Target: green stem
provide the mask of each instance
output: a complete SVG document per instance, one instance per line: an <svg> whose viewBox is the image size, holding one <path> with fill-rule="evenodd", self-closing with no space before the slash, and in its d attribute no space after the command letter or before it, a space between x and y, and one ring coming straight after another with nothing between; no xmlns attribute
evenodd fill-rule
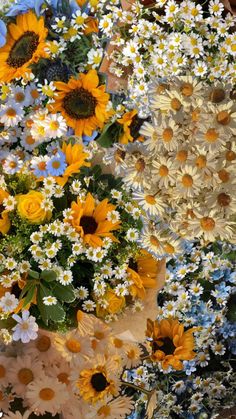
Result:
<svg viewBox="0 0 236 419"><path fill-rule="evenodd" d="M136 391L140 391L149 396L151 395L152 391L147 390L130 383L122 381L122 385L125 386L135 389Z"/></svg>

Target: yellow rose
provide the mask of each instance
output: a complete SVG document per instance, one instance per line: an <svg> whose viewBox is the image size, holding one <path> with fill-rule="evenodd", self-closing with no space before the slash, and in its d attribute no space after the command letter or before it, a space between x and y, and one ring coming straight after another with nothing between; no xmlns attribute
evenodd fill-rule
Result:
<svg viewBox="0 0 236 419"><path fill-rule="evenodd" d="M42 203L44 199L44 195L40 192L35 191L31 191L26 194L19 195L17 198L18 201L17 210L19 214L22 218L27 219L30 223L35 224L40 224L47 220L51 219L51 212L46 210L42 207Z"/></svg>
<svg viewBox="0 0 236 419"><path fill-rule="evenodd" d="M8 211L3 209L2 203L3 205L3 200L9 196L9 193L4 190L0 188L0 233L4 234L5 236L9 230L11 225L8 214Z"/></svg>
<svg viewBox="0 0 236 419"><path fill-rule="evenodd" d="M103 299L106 300L108 304L105 310L98 303L96 309L98 317L103 317L107 314L115 314L122 310L125 304L125 298L122 296L117 296L113 290L109 290L104 294Z"/></svg>

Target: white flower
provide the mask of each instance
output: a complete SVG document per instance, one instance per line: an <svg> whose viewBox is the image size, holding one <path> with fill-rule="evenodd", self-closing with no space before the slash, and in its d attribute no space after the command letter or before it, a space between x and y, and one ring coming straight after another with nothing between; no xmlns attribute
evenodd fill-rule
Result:
<svg viewBox="0 0 236 419"><path fill-rule="evenodd" d="M76 298L83 300L87 298L89 294L88 290L85 287L81 286L82 287L78 287L75 291L75 294Z"/></svg>
<svg viewBox="0 0 236 419"><path fill-rule="evenodd" d="M38 326L35 320L36 320L35 317L31 316L28 310L24 310L22 313L22 318L19 316L15 314L12 315L13 319L19 323L12 329L14 333L13 334L13 340L16 341L22 340L22 343L27 343L31 341L29 340L34 340L37 338Z"/></svg>
<svg viewBox="0 0 236 419"><path fill-rule="evenodd" d="M111 223L115 223L119 221L120 217L120 215L118 211L113 210L113 211L108 212L107 216L107 220L113 222Z"/></svg>
<svg viewBox="0 0 236 419"><path fill-rule="evenodd" d="M57 304L57 298L53 296L47 296L43 297L43 304L47 305L48 306Z"/></svg>
<svg viewBox="0 0 236 419"><path fill-rule="evenodd" d="M131 228L127 230L126 236L127 240L133 242L137 241L139 237L139 233L137 229Z"/></svg>
<svg viewBox="0 0 236 419"><path fill-rule="evenodd" d="M19 302L15 295L11 294L10 292L6 292L4 296L0 298L0 309L5 313L9 313L13 312L16 308Z"/></svg>
<svg viewBox="0 0 236 419"><path fill-rule="evenodd" d="M96 305L92 300L89 300L85 301L82 305L82 309L86 311L86 312L90 312L94 311L95 307L96 309Z"/></svg>
<svg viewBox="0 0 236 419"><path fill-rule="evenodd" d="M60 274L58 279L59 281L62 285L66 285L70 284L73 280L73 276L71 271L70 270L66 270L64 271Z"/></svg>

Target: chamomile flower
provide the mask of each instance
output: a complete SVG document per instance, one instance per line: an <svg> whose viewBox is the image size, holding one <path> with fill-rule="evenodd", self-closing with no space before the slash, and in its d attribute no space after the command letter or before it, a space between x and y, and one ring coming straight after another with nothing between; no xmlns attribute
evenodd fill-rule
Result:
<svg viewBox="0 0 236 419"><path fill-rule="evenodd" d="M12 313L16 308L19 302L15 295L10 293L11 292L6 292L0 299L0 306L1 310L5 313Z"/></svg>
<svg viewBox="0 0 236 419"><path fill-rule="evenodd" d="M53 296L47 296L43 297L43 304L47 306L56 305L57 303L57 298Z"/></svg>
<svg viewBox="0 0 236 419"><path fill-rule="evenodd" d="M56 138L60 138L66 134L67 130L67 125L65 120L62 115L56 114L49 114L45 119L43 123L45 127L46 131L46 135L47 137L55 139Z"/></svg>
<svg viewBox="0 0 236 419"><path fill-rule="evenodd" d="M24 113L23 107L21 107L12 101L13 102L9 101L6 105L2 105L2 109L0 111L0 122L6 126L7 127L13 127L15 126L23 119Z"/></svg>

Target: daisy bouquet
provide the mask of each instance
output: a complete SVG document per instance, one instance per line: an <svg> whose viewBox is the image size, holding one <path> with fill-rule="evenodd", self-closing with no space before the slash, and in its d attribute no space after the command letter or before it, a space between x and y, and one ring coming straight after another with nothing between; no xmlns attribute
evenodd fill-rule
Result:
<svg viewBox="0 0 236 419"><path fill-rule="evenodd" d="M145 388L150 392L139 398L136 411L137 417L143 417L146 408L152 418L219 418L224 417L221 409L235 407L235 374L234 370L236 350L235 341L235 246L220 242L204 248L195 242L186 251L185 255L177 259L170 260L167 264L167 276L165 288L160 292L158 297L159 307L156 321L147 320L147 338L150 346L152 363L146 360L141 366L125 373L125 379L139 388L145 382Z"/></svg>
<svg viewBox="0 0 236 419"><path fill-rule="evenodd" d="M133 199L141 206L144 226L142 234L142 246L158 258L182 252L184 241L199 237L203 243L212 242L220 238L235 241L235 186L234 171L235 163L236 107L233 86L220 83L209 85L190 76L182 76L162 83L157 80L150 85L149 94L149 108L152 116L141 121L136 112L129 113L126 126L123 118L124 133L121 138L121 142L106 150L104 163L112 166L115 174L121 176L125 185L133 190ZM134 133L135 125L139 129Z"/></svg>
<svg viewBox="0 0 236 419"><path fill-rule="evenodd" d="M113 333L112 329L93 316L78 311L78 324L76 328L65 334L55 333L39 330L37 339L27 344L8 344L0 356L1 384L1 394L0 407L4 414L4 418L13 419L26 419L37 416L42 417L54 417L67 419L102 418L125 418L134 408L134 402L127 392L127 386L121 377L124 368L135 365L139 362L142 351L140 347L128 339L117 336ZM28 312L24 312L25 317Z"/></svg>
<svg viewBox="0 0 236 419"><path fill-rule="evenodd" d="M153 1L131 1L114 4L105 4L104 11L110 11L99 23L100 30L104 32L111 40L108 49L107 74L114 76L121 80L120 86L128 87L129 95L129 102L136 102L141 112L146 113L148 83L151 77L172 77L172 75L182 75L189 74L212 81L230 79L235 83L235 17L228 10L220 0L212 0L207 2L167 0ZM123 83L123 79L127 80L128 86ZM117 86L119 91L119 82Z"/></svg>

